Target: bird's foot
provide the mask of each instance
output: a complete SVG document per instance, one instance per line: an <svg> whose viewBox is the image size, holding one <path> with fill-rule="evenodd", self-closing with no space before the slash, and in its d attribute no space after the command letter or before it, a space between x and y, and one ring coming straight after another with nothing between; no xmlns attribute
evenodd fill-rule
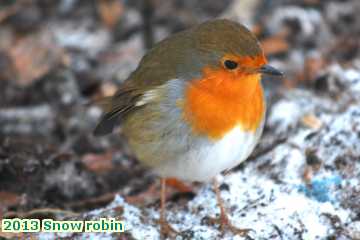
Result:
<svg viewBox="0 0 360 240"><path fill-rule="evenodd" d="M222 235L226 233L226 231L230 231L231 232L235 235L243 236L247 236L250 231L255 231L252 229L245 228L243 229L239 228L233 225L227 216L221 214L220 217L214 218L210 218L210 223L214 225L216 224L219 225Z"/></svg>

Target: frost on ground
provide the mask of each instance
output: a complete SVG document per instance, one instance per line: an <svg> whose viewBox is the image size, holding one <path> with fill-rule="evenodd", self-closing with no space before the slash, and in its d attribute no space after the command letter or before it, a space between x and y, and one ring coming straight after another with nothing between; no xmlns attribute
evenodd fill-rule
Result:
<svg viewBox="0 0 360 240"><path fill-rule="evenodd" d="M222 186L221 194L229 210L231 219L237 227L253 229L249 234L249 239L324 239L329 237L333 239L360 239L360 202L359 198L360 156L360 89L360 71L352 69L347 70L335 65L327 70L326 84L329 94L321 96L315 92L300 90L291 90L270 109L265 134L259 147L261 154L256 154L240 167L225 176L219 176ZM176 239L246 239L227 232L222 238L217 227L210 224L208 219L219 214L214 193L210 184L204 184L193 200L186 203L168 203L167 212L168 221L182 233ZM78 219L96 219L115 216L124 221L126 230L123 235L130 239L159 239L159 228L156 222L159 216L157 206L141 208L127 204L120 195L106 208L93 211L83 215ZM95 239L115 239L120 235L107 233L94 234L90 235ZM89 234L67 234L61 236L83 239ZM269 149L262 151L266 141L275 144ZM41 239L52 239L54 234L40 234ZM285 140L277 141L280 137Z"/></svg>

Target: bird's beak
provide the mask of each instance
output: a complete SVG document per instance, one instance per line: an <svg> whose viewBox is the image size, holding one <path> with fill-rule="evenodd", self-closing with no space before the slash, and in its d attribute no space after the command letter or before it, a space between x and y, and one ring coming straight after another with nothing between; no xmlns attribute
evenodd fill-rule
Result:
<svg viewBox="0 0 360 240"><path fill-rule="evenodd" d="M269 65L264 65L259 69L259 73L271 75L276 76L283 76L283 73L275 68Z"/></svg>

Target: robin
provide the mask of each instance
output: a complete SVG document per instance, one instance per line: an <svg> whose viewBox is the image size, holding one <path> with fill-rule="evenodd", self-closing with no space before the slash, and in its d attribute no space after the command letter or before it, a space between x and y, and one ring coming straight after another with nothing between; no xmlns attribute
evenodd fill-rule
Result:
<svg viewBox="0 0 360 240"><path fill-rule="evenodd" d="M248 157L259 140L264 126L266 106L261 81L261 74L282 75L279 71L269 65L255 36L241 24L227 20L212 20L173 35L158 43L143 57L137 68L120 87L114 96L105 99L106 111L93 133L98 136L110 133L117 124L121 123L124 136L128 139L129 145L140 162L151 168L161 179L161 194L160 227L162 236L177 233L167 222L165 214L165 198L166 178L174 178L185 181L207 182L212 179L221 214L217 220L223 232L227 229L236 234L245 234L249 229L239 229L231 224L221 198L215 176L238 165Z"/></svg>

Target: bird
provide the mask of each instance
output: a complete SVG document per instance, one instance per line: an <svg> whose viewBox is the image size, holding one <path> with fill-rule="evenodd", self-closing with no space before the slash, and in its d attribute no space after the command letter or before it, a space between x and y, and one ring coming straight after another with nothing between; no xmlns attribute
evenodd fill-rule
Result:
<svg viewBox="0 0 360 240"><path fill-rule="evenodd" d="M247 159L260 139L265 122L266 102L261 82L262 74L281 76L282 72L269 65L259 42L253 33L240 23L225 19L210 20L193 27L174 34L157 43L143 56L137 67L119 87L114 95L103 99L104 113L94 131L94 136L101 136L111 133L117 125L121 125L122 133L139 162L150 168L161 179L160 214L159 220L161 237L179 233L166 221L165 203L166 179L173 178L188 182L212 182L220 211L220 215L216 222L223 232L229 230L235 234L245 235L250 229L241 229L231 224L226 208L222 201L216 176L233 168Z"/></svg>

